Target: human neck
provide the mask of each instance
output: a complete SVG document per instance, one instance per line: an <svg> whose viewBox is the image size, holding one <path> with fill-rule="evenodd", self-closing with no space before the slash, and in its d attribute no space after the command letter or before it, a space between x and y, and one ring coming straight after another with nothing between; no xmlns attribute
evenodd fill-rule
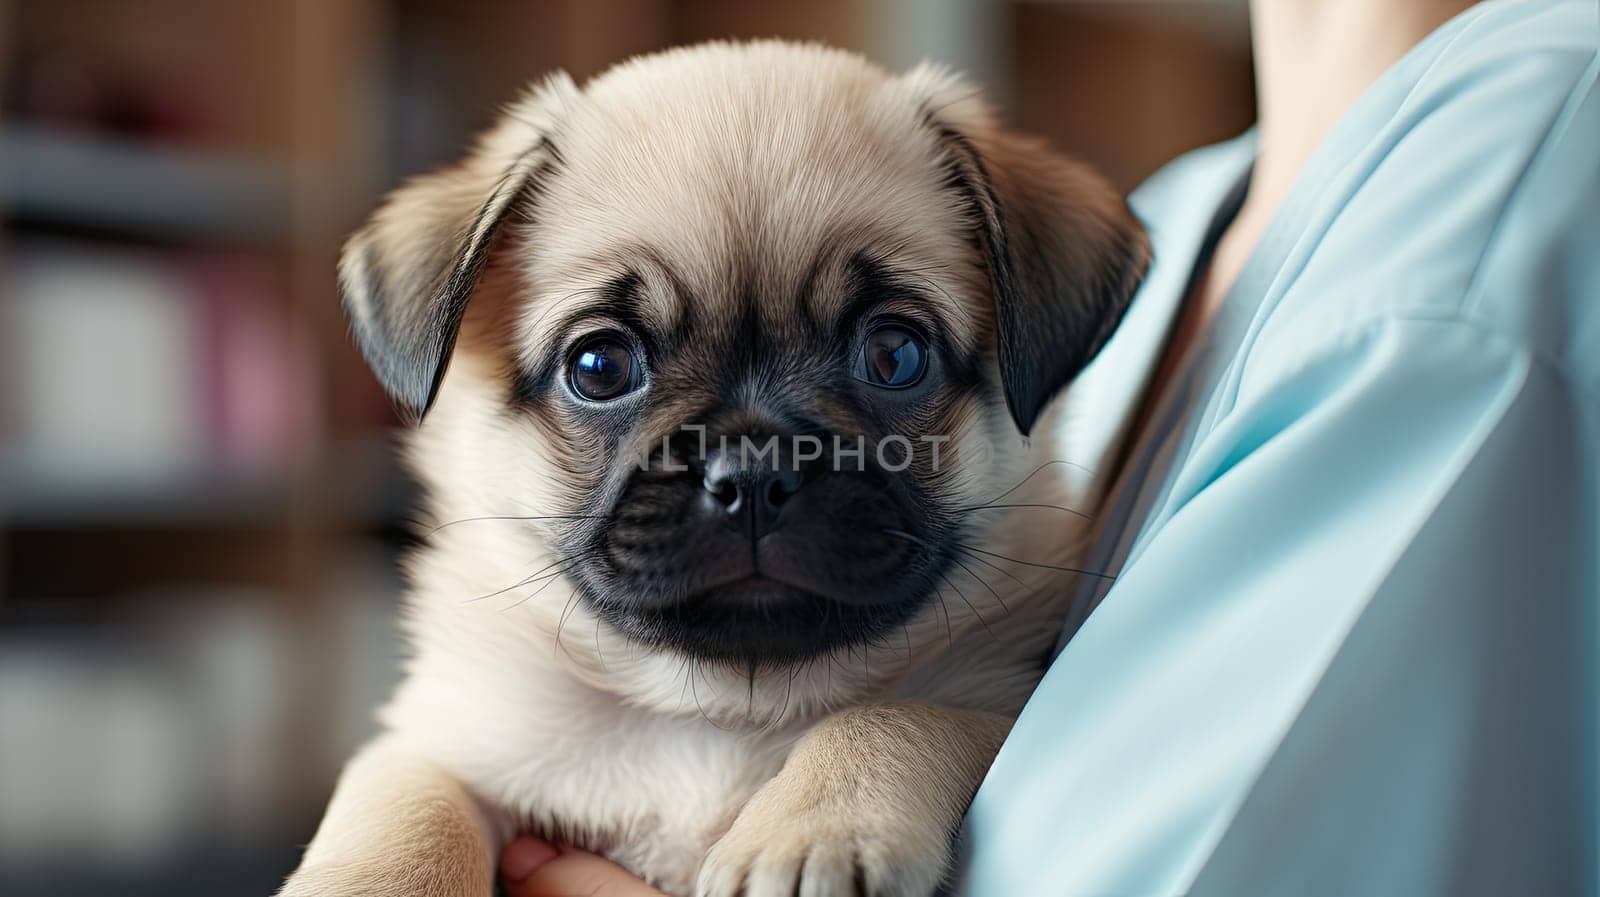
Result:
<svg viewBox="0 0 1600 897"><path fill-rule="evenodd" d="M1297 176L1339 117L1387 69L1427 35L1475 0L1251 0L1252 35L1258 90L1257 154L1243 205L1221 237L1173 342L1173 351L1181 352L1195 335L1204 330L1247 262Z"/></svg>
<svg viewBox="0 0 1600 897"><path fill-rule="evenodd" d="M1264 199L1274 211L1296 176L1339 117L1384 72L1427 35L1457 13L1473 4L1474 0L1251 0L1250 8L1259 115L1257 159L1250 186L1251 199Z"/></svg>

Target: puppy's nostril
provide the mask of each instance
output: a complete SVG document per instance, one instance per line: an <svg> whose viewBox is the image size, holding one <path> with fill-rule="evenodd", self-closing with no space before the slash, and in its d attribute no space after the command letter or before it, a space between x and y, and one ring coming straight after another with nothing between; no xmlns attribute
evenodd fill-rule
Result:
<svg viewBox="0 0 1600 897"><path fill-rule="evenodd" d="M762 486L762 497L767 507L776 509L785 504L799 489L803 481L803 473L797 469L781 471L767 479Z"/></svg>
<svg viewBox="0 0 1600 897"><path fill-rule="evenodd" d="M715 498L717 502L729 510L736 510L739 504L740 492L736 484L729 480L714 481L707 477L703 482L703 488Z"/></svg>
<svg viewBox="0 0 1600 897"><path fill-rule="evenodd" d="M773 479L768 481L765 487L765 500L770 507L781 507L788 498L790 494L780 479Z"/></svg>

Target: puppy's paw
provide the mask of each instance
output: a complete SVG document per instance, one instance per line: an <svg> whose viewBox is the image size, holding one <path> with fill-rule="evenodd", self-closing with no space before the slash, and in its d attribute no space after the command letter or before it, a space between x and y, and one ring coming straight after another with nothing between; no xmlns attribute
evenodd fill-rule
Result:
<svg viewBox="0 0 1600 897"><path fill-rule="evenodd" d="M884 810L850 813L847 804L830 801L802 806L783 799L787 794L762 792L745 808L731 828L713 847L700 868L696 893L698 897L929 897L942 880L949 858L951 838L945 826L910 819Z"/></svg>

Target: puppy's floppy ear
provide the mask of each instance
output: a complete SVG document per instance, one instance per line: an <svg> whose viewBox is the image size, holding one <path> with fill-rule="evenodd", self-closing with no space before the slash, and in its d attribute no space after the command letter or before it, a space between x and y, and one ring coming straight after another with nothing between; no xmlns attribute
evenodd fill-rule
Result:
<svg viewBox="0 0 1600 897"><path fill-rule="evenodd" d="M1047 404L1097 353L1115 329L1149 266L1150 249L1143 229L1114 188L1082 164L1053 153L1040 142L1003 132L973 91L941 69L923 65L906 76L906 82L922 99L923 114L936 137L951 189L960 197L973 221L992 286L1000 373L1008 408L1019 431L1027 436Z"/></svg>
<svg viewBox="0 0 1600 897"><path fill-rule="evenodd" d="M558 72L505 110L501 122L482 135L464 160L443 170L410 180L392 192L364 226L348 240L340 260L338 280L342 301L358 346L381 383L407 417L419 421L432 404L454 348L466 307L486 264L497 230L513 208L531 201L542 175L560 158L551 137L559 112L576 97L577 88L566 74Z"/></svg>

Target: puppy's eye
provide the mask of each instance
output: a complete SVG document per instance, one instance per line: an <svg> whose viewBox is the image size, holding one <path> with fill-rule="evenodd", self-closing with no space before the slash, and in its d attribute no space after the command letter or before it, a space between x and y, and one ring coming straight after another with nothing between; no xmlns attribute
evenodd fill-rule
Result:
<svg viewBox="0 0 1600 897"><path fill-rule="evenodd" d="M580 344L573 354L570 364L570 384L581 397L594 401L610 401L636 389L640 384L641 367L633 351L625 341L615 335L601 335L589 339Z"/></svg>
<svg viewBox="0 0 1600 897"><path fill-rule="evenodd" d="M856 364L855 377L874 386L892 389L903 389L914 385L921 380L927 365L927 347L922 337L905 325L894 323L885 323L874 326L864 341Z"/></svg>

